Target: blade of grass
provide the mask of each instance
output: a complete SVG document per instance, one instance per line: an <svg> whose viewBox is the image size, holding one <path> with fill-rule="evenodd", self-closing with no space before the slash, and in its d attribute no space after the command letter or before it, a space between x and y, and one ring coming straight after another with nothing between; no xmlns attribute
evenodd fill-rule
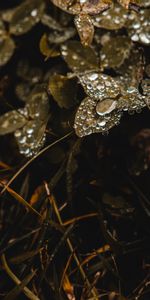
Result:
<svg viewBox="0 0 150 300"><path fill-rule="evenodd" d="M29 211L30 211L36 215L36 216L40 217L42 221L44 221L43 216L35 209L26 201L22 198L24 197L22 197L12 189L9 187L7 187L7 190L12 197L14 198L21 204ZM49 220L48 223L53 227L58 230L62 232L63 230L61 226L55 222L51 220Z"/></svg>
<svg viewBox="0 0 150 300"><path fill-rule="evenodd" d="M49 145L44 148L37 154L25 163L14 175L5 186L2 190L1 193L2 195L12 183L32 162L41 155L51 148L55 145L64 140L70 136L72 135L73 131L70 132L62 137L58 139Z"/></svg>
<svg viewBox="0 0 150 300"><path fill-rule="evenodd" d="M35 209L25 200L24 201L23 196L22 198L19 194L9 187L7 187L7 190L10 195L14 198L21 204L29 211L30 211L39 217L42 218L42 215Z"/></svg>
<svg viewBox="0 0 150 300"><path fill-rule="evenodd" d="M97 300L98 298L97 292L95 288L92 288L90 283L85 273L83 268L82 267L78 257L75 252L71 242L69 238L67 238L66 241L70 250L71 254L72 254L75 261L80 272L82 277L88 288L90 290L94 300ZM54 196L50 194L50 192L49 190L48 196L51 204L53 208L58 220L61 226L62 224L63 226L63 221L62 221L60 213L55 200ZM47 191L47 193L49 189L47 184Z"/></svg>
<svg viewBox="0 0 150 300"><path fill-rule="evenodd" d="M63 223L64 226L67 226L71 224L79 221L82 220L89 218L91 218L99 215L97 214L99 213L90 213L82 216L76 217L75 217L71 219L64 222Z"/></svg>
<svg viewBox="0 0 150 300"><path fill-rule="evenodd" d="M10 262L13 264L19 264L37 255L38 254L39 254L42 249L42 248L32 251L29 251L24 253L20 255L18 255L9 259L9 263Z"/></svg>
<svg viewBox="0 0 150 300"><path fill-rule="evenodd" d="M67 261L66 265L64 269L60 283L60 290L61 290L64 279L68 269L73 256L72 253L71 253L68 260Z"/></svg>
<svg viewBox="0 0 150 300"><path fill-rule="evenodd" d="M17 298L23 290L27 284L31 281L34 276L36 272L35 270L33 273L29 274L22 280L20 284L14 287L7 295L4 299L5 300L13 300Z"/></svg>
<svg viewBox="0 0 150 300"><path fill-rule="evenodd" d="M20 279L12 272L7 263L6 259L5 254L2 254L1 258L2 264L6 272L11 279L18 285L22 284L21 283ZM25 286L23 289L24 294L30 299L33 300L40 300L30 289Z"/></svg>

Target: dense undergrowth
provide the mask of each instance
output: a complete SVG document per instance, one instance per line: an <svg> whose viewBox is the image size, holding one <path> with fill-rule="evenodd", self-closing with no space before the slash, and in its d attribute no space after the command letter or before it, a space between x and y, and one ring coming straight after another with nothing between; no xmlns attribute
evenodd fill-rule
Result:
<svg viewBox="0 0 150 300"><path fill-rule="evenodd" d="M150 296L150 262L149 258L150 244L150 202L149 167L150 163L149 80L150 73L149 56L149 1L134 1L127 7L130 1L116 1L113 7L106 0L108 7L104 12L95 13L95 5L100 5L95 1L88 1L93 12L89 15L86 6L83 10L84 14L80 14L76 5L75 12L61 1L28 0L24 1L1 1L0 6L0 162L0 182L1 188L0 213L0 299L10 300L14 299L67 300L148 300ZM73 1L69 7L73 7L78 1ZM78 20L82 26L78 26Z"/></svg>

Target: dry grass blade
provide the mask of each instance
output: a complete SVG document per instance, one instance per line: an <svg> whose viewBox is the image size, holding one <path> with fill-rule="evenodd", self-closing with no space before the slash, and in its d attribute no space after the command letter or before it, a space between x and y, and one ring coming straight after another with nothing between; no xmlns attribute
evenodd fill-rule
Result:
<svg viewBox="0 0 150 300"><path fill-rule="evenodd" d="M30 259L38 254L43 249L41 248L33 251L29 251L24 253L20 255L18 255L9 259L9 263L10 262L14 264L19 264L29 259Z"/></svg>
<svg viewBox="0 0 150 300"><path fill-rule="evenodd" d="M106 253L104 252L110 251L110 246L108 245L104 245L104 246L98 249L92 253L83 261L82 262L81 264L82 266L86 264L94 258L99 254Z"/></svg>
<svg viewBox="0 0 150 300"><path fill-rule="evenodd" d="M27 284L31 281L34 276L36 272L34 272L28 275L23 279L21 283L11 290L4 299L5 300L13 300L17 298L23 290Z"/></svg>
<svg viewBox="0 0 150 300"><path fill-rule="evenodd" d="M70 282L69 278L68 278L67 274L65 274L62 285L63 285L64 292L65 292L68 299L69 300L75 300L74 290L73 286Z"/></svg>
<svg viewBox="0 0 150 300"><path fill-rule="evenodd" d="M29 211L33 213L38 217L40 217L40 219L44 221L43 216L35 209L26 201L22 198L24 197L22 197L12 189L9 187L7 187L7 190L12 197L13 197L21 204ZM58 230L62 232L63 231L61 226L55 222L51 220L49 220L48 223L53 227Z"/></svg>
<svg viewBox="0 0 150 300"><path fill-rule="evenodd" d="M42 149L41 151L25 163L14 175L5 186L1 192L1 194L3 194L14 180L31 164L34 160L44 153L55 145L64 140L68 137L72 135L73 131L72 131L68 133L62 137L58 139L51 144Z"/></svg>
<svg viewBox="0 0 150 300"><path fill-rule="evenodd" d="M4 169L5 170L11 170L13 168L11 167L7 164L1 161L0 162L0 168Z"/></svg>
<svg viewBox="0 0 150 300"><path fill-rule="evenodd" d="M13 281L18 285L22 284L21 283L20 279L12 272L8 265L4 254L1 257L2 264L6 272ZM25 286L23 289L24 294L30 299L33 300L40 300L30 289Z"/></svg>
<svg viewBox="0 0 150 300"><path fill-rule="evenodd" d="M84 216L75 217L67 221L63 222L63 226L64 224L66 226L79 221L82 220L89 218L90 218L94 217L98 215L98 213L89 213L91 214L82 215Z"/></svg>
<svg viewBox="0 0 150 300"><path fill-rule="evenodd" d="M65 267L63 272L60 284L60 290L61 290L64 280L66 274L68 269L73 256L72 254L71 254L68 259Z"/></svg>
<svg viewBox="0 0 150 300"><path fill-rule="evenodd" d="M91 296L92 295L94 300L98 300L98 297L96 289L92 287L85 273L83 268L82 267L78 257L75 252L71 242L69 238L68 237L66 241L71 253L72 254L75 261L80 272L82 277L88 288L91 292ZM55 199L53 195L49 196L51 204L52 204L54 210L58 220L61 225L63 225L63 222L61 218L60 213L57 206Z"/></svg>
<svg viewBox="0 0 150 300"><path fill-rule="evenodd" d="M30 211L39 217L42 218L42 215L35 209L26 201L22 198L24 197L22 197L12 189L11 188L7 186L6 188L10 195L14 198L20 203L29 211Z"/></svg>

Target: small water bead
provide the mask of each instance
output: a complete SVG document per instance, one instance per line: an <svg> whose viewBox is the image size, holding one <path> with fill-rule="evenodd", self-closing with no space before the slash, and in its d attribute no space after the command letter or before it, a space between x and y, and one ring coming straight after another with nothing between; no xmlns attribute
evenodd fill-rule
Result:
<svg viewBox="0 0 150 300"><path fill-rule="evenodd" d="M96 73L94 73L88 76L89 81L90 80L93 81L97 79L98 79L98 74Z"/></svg>
<svg viewBox="0 0 150 300"><path fill-rule="evenodd" d="M31 127L30 129L30 127L26 129L26 133L28 134L32 134L33 132L33 128Z"/></svg>
<svg viewBox="0 0 150 300"><path fill-rule="evenodd" d="M78 59L78 56L75 54L73 54L72 57L75 61L76 60Z"/></svg>
<svg viewBox="0 0 150 300"><path fill-rule="evenodd" d="M86 0L79 0L80 4L86 3L88 1Z"/></svg>
<svg viewBox="0 0 150 300"><path fill-rule="evenodd" d="M21 135L21 131L20 130L16 130L14 134L15 137L20 137Z"/></svg>
<svg viewBox="0 0 150 300"><path fill-rule="evenodd" d="M35 115L36 119L37 118L40 116L40 112L36 112Z"/></svg>
<svg viewBox="0 0 150 300"><path fill-rule="evenodd" d="M62 50L66 51L67 50L67 46L66 45L62 45L61 48Z"/></svg>
<svg viewBox="0 0 150 300"><path fill-rule="evenodd" d="M144 44L148 44L146 45L150 44L150 38L147 34L141 33L140 32L139 37L140 41Z"/></svg>
<svg viewBox="0 0 150 300"><path fill-rule="evenodd" d="M137 34L133 34L132 36L132 40L133 42L137 42L139 39L138 35Z"/></svg>
<svg viewBox="0 0 150 300"><path fill-rule="evenodd" d="M61 51L61 52L63 56L67 56L68 52L64 50Z"/></svg>
<svg viewBox="0 0 150 300"><path fill-rule="evenodd" d="M130 93L138 92L136 88L131 86L127 88L127 92Z"/></svg>
<svg viewBox="0 0 150 300"><path fill-rule="evenodd" d="M31 13L32 18L33 17L36 17L38 13L37 9L34 9Z"/></svg>
<svg viewBox="0 0 150 300"><path fill-rule="evenodd" d="M98 124L101 128L102 125L102 127L106 125L106 121L105 120L101 120L103 121L98 122Z"/></svg>
<svg viewBox="0 0 150 300"><path fill-rule="evenodd" d="M25 136L21 134L18 138L17 136L17 141L18 139L19 144L24 144L26 141L26 136Z"/></svg>

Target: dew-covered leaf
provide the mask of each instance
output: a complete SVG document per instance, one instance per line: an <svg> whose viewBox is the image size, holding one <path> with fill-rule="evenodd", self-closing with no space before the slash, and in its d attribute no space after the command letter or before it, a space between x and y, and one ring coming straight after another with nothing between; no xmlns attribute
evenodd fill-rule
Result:
<svg viewBox="0 0 150 300"><path fill-rule="evenodd" d="M75 85L76 87L76 81L73 79L69 79L65 76L57 74L52 75L50 78L48 86L48 89L50 93L53 97L54 99L61 108L70 108L75 105L76 91Z"/></svg>
<svg viewBox="0 0 150 300"><path fill-rule="evenodd" d="M4 65L9 61L13 54L15 49L15 44L13 40L10 36L6 35L2 35L1 37L0 35L0 66L3 66Z"/></svg>
<svg viewBox="0 0 150 300"><path fill-rule="evenodd" d="M41 85L35 88L32 92L25 107L27 111L28 116L27 114L28 120L24 127L19 130L15 131L15 136L19 147L20 153L25 155L29 157L35 154L40 150L43 145L45 141L45 131L49 115L49 102L47 94L44 90L41 90Z"/></svg>
<svg viewBox="0 0 150 300"><path fill-rule="evenodd" d="M35 24L39 22L43 13L45 6L45 5L44 1L40 0L26 0L26 1L19 5L14 12L10 22L10 32L15 35L21 35L29 31Z"/></svg>
<svg viewBox="0 0 150 300"><path fill-rule="evenodd" d="M75 17L75 23L78 33L80 37L81 43L85 46L89 46L92 42L94 34L94 27L92 21L92 19L88 16L90 15L79 15Z"/></svg>
<svg viewBox="0 0 150 300"><path fill-rule="evenodd" d="M119 5L117 4L116 3L113 7L105 11L100 14L93 17L93 22L94 26L98 27L99 28L104 28L110 30L116 30L121 28L124 27L127 19L128 13L128 11Z"/></svg>
<svg viewBox="0 0 150 300"><path fill-rule="evenodd" d="M140 49L132 48L129 56L120 67L118 67L117 71L120 75L121 80L124 85L126 85L126 87L131 86L138 88L139 84L143 78L144 66L143 51Z"/></svg>
<svg viewBox="0 0 150 300"><path fill-rule="evenodd" d="M90 47L84 47L80 42L76 41L70 41L61 46L61 53L64 59L68 65L70 69L71 69L75 72L83 72L87 70L99 69L98 68L98 60L95 51Z"/></svg>
<svg viewBox="0 0 150 300"><path fill-rule="evenodd" d="M13 132L16 139L19 147L20 153L25 155L28 157L33 155L37 153L43 145L45 140L45 130L47 123L49 115L49 102L47 94L42 85L40 85L35 88L32 92L28 98L27 105L23 108L19 109L15 111L11 111L7 113L0 117L0 135L4 135Z"/></svg>
<svg viewBox="0 0 150 300"><path fill-rule="evenodd" d="M100 99L105 98L103 97L112 98L117 97L120 93L120 83L116 80L115 80L110 76L96 72L93 71L89 72L84 73L86 74L80 75L78 77L81 84L85 90L86 94L92 98L99 100Z"/></svg>
<svg viewBox="0 0 150 300"><path fill-rule="evenodd" d="M18 144L20 153L26 156L27 157L34 155L39 152L39 151L42 147L45 141L45 133L46 123L43 122L39 120L36 123L35 119L34 121L28 121L24 127L14 132L16 133L14 134Z"/></svg>
<svg viewBox="0 0 150 300"><path fill-rule="evenodd" d="M113 37L109 37L107 41L104 44L100 52L101 64L102 67L113 68L118 67L123 64L124 61L129 55L132 44L130 39L128 37L124 36L117 36Z"/></svg>
<svg viewBox="0 0 150 300"><path fill-rule="evenodd" d="M39 46L40 50L40 51L46 58L47 59L51 57L56 57L60 55L60 52L58 46L55 45L50 43L47 35L45 34L41 37L40 42Z"/></svg>
<svg viewBox="0 0 150 300"><path fill-rule="evenodd" d="M121 117L121 113L113 109L113 101L116 106L115 100L114 102L112 99L112 103L108 103L108 105L107 106L106 100L104 100L105 102L104 103L91 98L87 97L81 103L77 111L75 118L74 126L76 133L79 137L81 137L92 134L93 133L104 133L108 131L109 129L118 124ZM100 102L101 103L101 107L99 107ZM109 111L108 113L107 115L107 111ZM112 109L109 108L112 107Z"/></svg>
<svg viewBox="0 0 150 300"><path fill-rule="evenodd" d="M4 135L10 133L11 133L20 128L26 123L26 117L23 109L19 109L17 112L16 110L10 111L1 116L0 117L0 135Z"/></svg>
<svg viewBox="0 0 150 300"><path fill-rule="evenodd" d="M29 114L31 118L43 121L47 120L47 119L49 115L49 101L47 93L44 85L40 84L42 85L36 85L34 89L30 95L30 96L27 103L26 107L28 110Z"/></svg>
<svg viewBox="0 0 150 300"><path fill-rule="evenodd" d="M128 33L131 38L131 40L135 42L139 42L145 45L149 45L150 43L150 32L149 28L150 20L150 16L149 9L142 9L137 13L132 11L129 16L128 21L127 27Z"/></svg>
<svg viewBox="0 0 150 300"><path fill-rule="evenodd" d="M136 87L132 86L132 82L128 87L124 86L122 86L121 94L118 100L117 108L120 110L128 111L130 114L134 113L134 111L138 113L141 112L142 108L145 107L145 97L141 94L140 94L138 89Z"/></svg>
<svg viewBox="0 0 150 300"><path fill-rule="evenodd" d="M111 5L112 1L110 0L92 0L94 1L88 0L84 1L78 0L73 1L71 0L65 0L67 1L61 0L51 0L51 2L63 10L69 13L74 14L78 14L82 13L89 14L96 14L106 9Z"/></svg>
<svg viewBox="0 0 150 300"><path fill-rule="evenodd" d="M78 76L81 84L85 90L86 94L89 96L82 101L76 114L75 120L74 127L78 136L83 136L91 134L97 132L105 132L114 126L118 124L123 111L127 111L132 112L141 110L145 105L145 101L144 96L140 94L137 88L131 85L126 86L122 81L121 78L113 78L110 76L104 74L93 72L89 72L82 75Z"/></svg>

